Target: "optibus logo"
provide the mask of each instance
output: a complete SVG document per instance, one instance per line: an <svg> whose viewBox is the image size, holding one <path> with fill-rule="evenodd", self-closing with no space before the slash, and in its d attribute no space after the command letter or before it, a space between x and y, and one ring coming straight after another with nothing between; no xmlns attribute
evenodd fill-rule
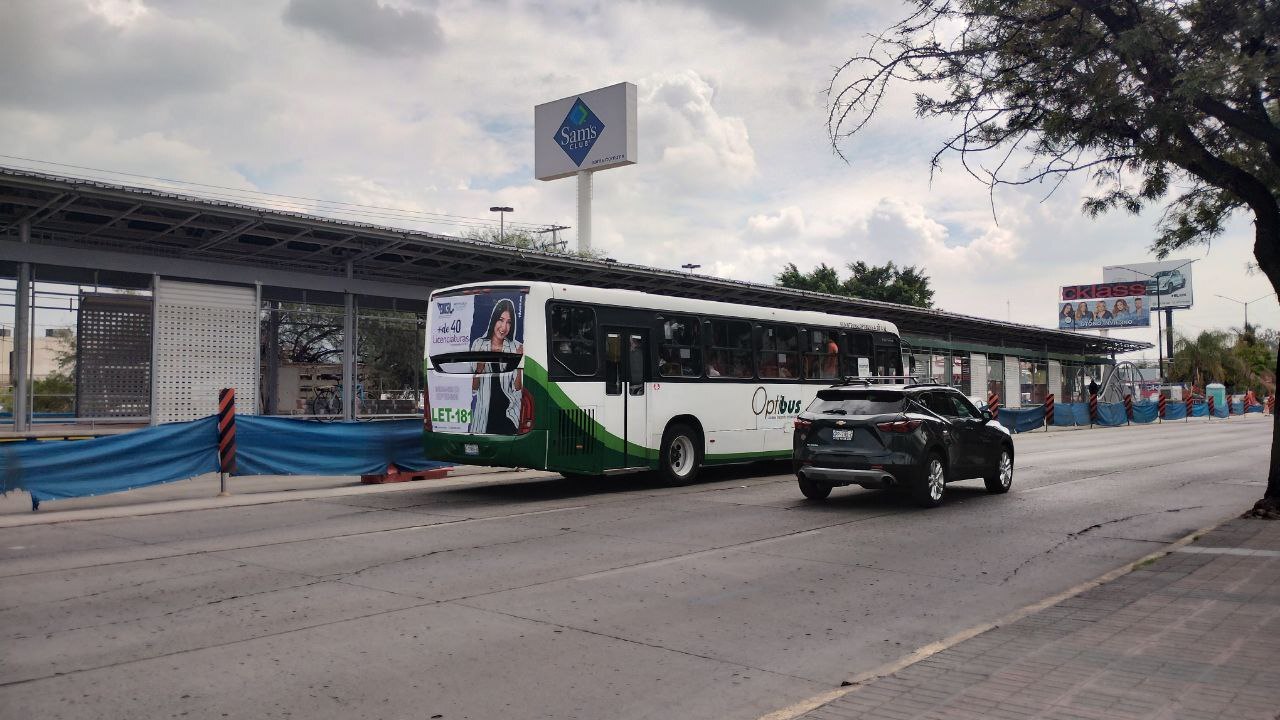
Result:
<svg viewBox="0 0 1280 720"><path fill-rule="evenodd" d="M554 139L577 166L581 166L582 162L606 127L581 99L577 98L555 135Z"/></svg>
<svg viewBox="0 0 1280 720"><path fill-rule="evenodd" d="M782 395L771 398L767 395L767 390L763 387L757 387L752 400L752 407L754 415L777 416L797 415L801 409L801 401L788 399Z"/></svg>

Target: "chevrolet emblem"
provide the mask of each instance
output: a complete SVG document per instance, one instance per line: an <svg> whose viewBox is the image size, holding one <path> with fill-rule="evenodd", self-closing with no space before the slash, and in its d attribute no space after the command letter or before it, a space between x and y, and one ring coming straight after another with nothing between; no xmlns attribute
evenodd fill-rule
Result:
<svg viewBox="0 0 1280 720"><path fill-rule="evenodd" d="M838 420L836 423L837 426L843 426L847 423L843 420Z"/></svg>

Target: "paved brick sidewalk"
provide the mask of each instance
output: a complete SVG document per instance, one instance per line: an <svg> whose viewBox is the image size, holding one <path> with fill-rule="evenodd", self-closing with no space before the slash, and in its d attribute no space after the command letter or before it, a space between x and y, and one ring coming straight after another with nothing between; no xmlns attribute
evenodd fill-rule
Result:
<svg viewBox="0 0 1280 720"><path fill-rule="evenodd" d="M806 720L1016 719L1079 720L1156 718L1165 719L1275 720L1280 717L1280 521L1234 519L1190 544L1120 577L1005 626L982 633L889 676L876 679L802 716Z"/></svg>

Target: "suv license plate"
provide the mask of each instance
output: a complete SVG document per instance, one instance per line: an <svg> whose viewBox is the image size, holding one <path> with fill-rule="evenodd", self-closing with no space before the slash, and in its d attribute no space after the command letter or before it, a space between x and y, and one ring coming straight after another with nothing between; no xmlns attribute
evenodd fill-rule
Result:
<svg viewBox="0 0 1280 720"><path fill-rule="evenodd" d="M464 444L464 453L469 456L479 456L479 449L478 444Z"/></svg>
<svg viewBox="0 0 1280 720"><path fill-rule="evenodd" d="M837 429L832 431L832 440L852 440L854 430L848 429L843 430Z"/></svg>

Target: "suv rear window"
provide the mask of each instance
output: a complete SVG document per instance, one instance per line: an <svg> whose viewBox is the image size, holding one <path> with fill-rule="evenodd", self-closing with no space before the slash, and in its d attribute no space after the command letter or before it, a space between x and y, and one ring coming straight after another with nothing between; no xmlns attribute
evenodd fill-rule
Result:
<svg viewBox="0 0 1280 720"><path fill-rule="evenodd" d="M810 412L825 414L839 414L864 416L888 414L901 412L904 405L904 396L899 392L886 392L864 391L859 392L839 391L820 391L818 396L808 408Z"/></svg>

